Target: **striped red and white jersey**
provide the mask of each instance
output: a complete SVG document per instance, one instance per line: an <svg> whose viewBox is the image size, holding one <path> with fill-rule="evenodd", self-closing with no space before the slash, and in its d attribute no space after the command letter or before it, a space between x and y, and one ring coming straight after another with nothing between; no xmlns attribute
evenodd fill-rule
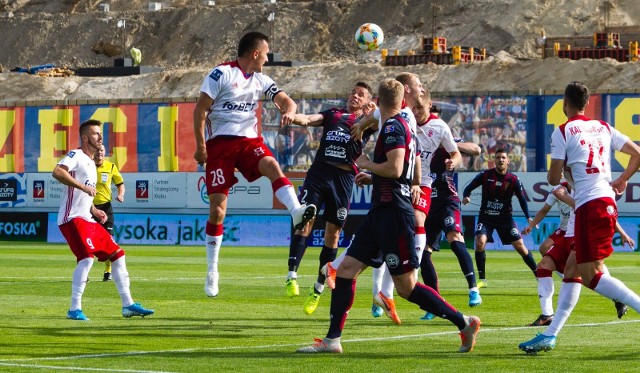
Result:
<svg viewBox="0 0 640 373"><path fill-rule="evenodd" d="M236 60L216 66L205 78L200 90L215 101L210 108L206 120L205 141L221 135L254 138L258 137L258 122L256 114L258 103L263 95L272 100L281 91L271 78L261 73L246 74L240 67Z"/></svg>
<svg viewBox="0 0 640 373"><path fill-rule="evenodd" d="M611 169L611 150L620 150L629 138L612 127L607 122L590 119L582 115L571 118L553 132L551 142L551 159L564 160L565 164L565 172L570 174L569 179L573 179L576 205L576 209L583 204L594 199L606 197L615 198L615 194L610 185L612 180Z"/></svg>
<svg viewBox="0 0 640 373"><path fill-rule="evenodd" d="M61 225L70 221L74 218L81 218L90 222L95 222L92 217L91 212L91 208L93 201L93 197L83 191L73 187L65 186L65 190L58 213L57 224ZM70 175L82 184L91 186L95 188L97 181L97 173L94 161L79 148L70 151L63 159L58 162L58 165L63 165L67 167Z"/></svg>

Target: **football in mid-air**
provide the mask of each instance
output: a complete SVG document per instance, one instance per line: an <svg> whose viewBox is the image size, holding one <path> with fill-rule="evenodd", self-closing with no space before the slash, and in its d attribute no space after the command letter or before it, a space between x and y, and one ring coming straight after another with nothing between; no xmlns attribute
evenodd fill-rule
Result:
<svg viewBox="0 0 640 373"><path fill-rule="evenodd" d="M377 25L373 23L366 23L358 27L355 35L355 39L360 49L368 51L376 50L380 48L383 43L384 39L384 35L382 29Z"/></svg>

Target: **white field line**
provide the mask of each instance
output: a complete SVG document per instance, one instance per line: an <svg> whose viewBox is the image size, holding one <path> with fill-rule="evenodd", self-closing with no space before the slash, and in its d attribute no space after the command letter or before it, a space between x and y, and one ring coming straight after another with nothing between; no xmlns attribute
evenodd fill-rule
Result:
<svg viewBox="0 0 640 373"><path fill-rule="evenodd" d="M52 357L13 359L0 359L0 366L20 366L18 365L9 365L17 362L40 361L54 361L96 358L121 357L126 357L140 355L147 355L173 353L183 353L215 351L248 350L303 346L309 343L289 343L285 344L276 344L252 346L234 346L203 348L194 348L170 350L142 351L134 351L118 353L92 354ZM381 341L425 338L459 333L456 331L441 332L395 336L387 336L371 338L359 338L346 340L342 340L341 343L355 343L377 341ZM565 327L588 327L610 325L640 323L640 320L628 320L626 321L613 321L601 323L565 324ZM488 333L521 330L534 330L539 329L526 326L519 326L517 327L489 328L482 328L480 333ZM113 370L120 372L147 372L145 371L135 371Z"/></svg>

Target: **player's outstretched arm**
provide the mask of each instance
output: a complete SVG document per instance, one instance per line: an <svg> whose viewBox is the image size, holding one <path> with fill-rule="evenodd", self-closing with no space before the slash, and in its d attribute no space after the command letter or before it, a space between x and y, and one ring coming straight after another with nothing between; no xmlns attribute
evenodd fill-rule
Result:
<svg viewBox="0 0 640 373"><path fill-rule="evenodd" d="M533 229L535 227L544 219L552 207L552 206L549 205L545 203L542 208L538 211L534 217L529 223L527 227L526 227L522 230L522 234L529 234Z"/></svg>
<svg viewBox="0 0 640 373"><path fill-rule="evenodd" d="M460 142L456 144L460 152L470 156L477 156L481 154L481 150L480 146L474 143L466 142Z"/></svg>
<svg viewBox="0 0 640 373"><path fill-rule="evenodd" d="M296 125L305 126L318 126L322 124L324 118L322 114L304 114L298 113L294 115L292 124Z"/></svg>

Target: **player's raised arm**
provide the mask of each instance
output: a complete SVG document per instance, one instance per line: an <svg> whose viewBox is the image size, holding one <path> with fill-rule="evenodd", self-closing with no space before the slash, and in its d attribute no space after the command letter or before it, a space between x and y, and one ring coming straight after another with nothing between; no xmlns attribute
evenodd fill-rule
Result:
<svg viewBox="0 0 640 373"><path fill-rule="evenodd" d="M292 124L296 125L305 126L318 126L322 125L324 118L322 114L306 114L296 113L293 119Z"/></svg>

